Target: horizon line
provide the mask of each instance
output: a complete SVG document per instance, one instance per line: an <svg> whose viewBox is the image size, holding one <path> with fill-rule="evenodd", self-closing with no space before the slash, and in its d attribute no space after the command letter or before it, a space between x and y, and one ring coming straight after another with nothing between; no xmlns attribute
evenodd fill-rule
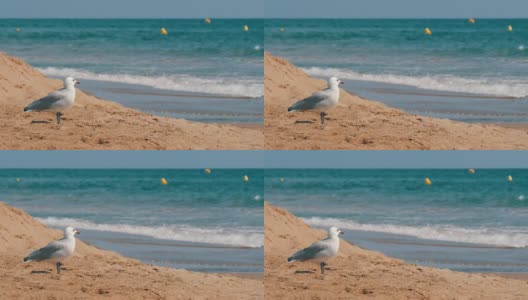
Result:
<svg viewBox="0 0 528 300"><path fill-rule="evenodd" d="M197 169L205 168L246 169L464 169L468 168L485 169L521 169L528 168L528 151L464 151L434 150L422 151L418 150L390 151L321 151L237 150L199 151L191 150L159 151L154 150L136 151L118 151L106 150L92 151L88 150L58 151L3 151L0 157L0 169L58 169L62 168L91 169Z"/></svg>
<svg viewBox="0 0 528 300"><path fill-rule="evenodd" d="M478 20L501 20L505 19L510 20L528 20L528 17L480 17L476 16L460 17L349 17L279 17L214 17L208 16L198 17L0 17L1 20L29 19L34 20L101 20L124 19L158 20L202 20L206 18L221 20L246 19L259 20L422 20L426 19L431 20L464 20L472 18Z"/></svg>

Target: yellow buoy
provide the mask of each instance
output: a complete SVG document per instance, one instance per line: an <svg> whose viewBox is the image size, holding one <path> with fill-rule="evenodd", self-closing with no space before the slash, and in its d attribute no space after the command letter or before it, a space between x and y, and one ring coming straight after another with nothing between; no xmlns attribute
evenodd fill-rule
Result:
<svg viewBox="0 0 528 300"><path fill-rule="evenodd" d="M160 181L162 185L167 185L168 183L168 182L165 178L161 178Z"/></svg>
<svg viewBox="0 0 528 300"><path fill-rule="evenodd" d="M468 21L469 23L474 24L475 23L475 19L474 18L470 18Z"/></svg>
<svg viewBox="0 0 528 300"><path fill-rule="evenodd" d="M165 28L161 28L160 31L161 34L163 35L167 35L168 33L166 29Z"/></svg>
<svg viewBox="0 0 528 300"><path fill-rule="evenodd" d="M468 170L469 173L474 174L475 172L476 171L472 168Z"/></svg>
<svg viewBox="0 0 528 300"><path fill-rule="evenodd" d="M243 179L246 183L247 182L249 181L249 177L246 175L244 175Z"/></svg>
<svg viewBox="0 0 528 300"><path fill-rule="evenodd" d="M513 181L513 179L511 175L510 174L507 178L508 181L511 182Z"/></svg>
<svg viewBox="0 0 528 300"><path fill-rule="evenodd" d="M249 32L249 27L246 25L244 25L243 28L243 30L247 32L248 30Z"/></svg>
<svg viewBox="0 0 528 300"><path fill-rule="evenodd" d="M16 28L16 32L20 32L22 30L20 28Z"/></svg>
<svg viewBox="0 0 528 300"><path fill-rule="evenodd" d="M509 32L513 31L513 29L511 25L508 25L507 29Z"/></svg>
<svg viewBox="0 0 528 300"><path fill-rule="evenodd" d="M432 33L430 29L429 28L425 28L424 31L425 34L427 35L431 35Z"/></svg>
<svg viewBox="0 0 528 300"><path fill-rule="evenodd" d="M278 29L282 32L284 32L286 30L283 28Z"/></svg>
<svg viewBox="0 0 528 300"><path fill-rule="evenodd" d="M207 168L203 171L207 174L211 174L212 170L211 172L211 169Z"/></svg>
<svg viewBox="0 0 528 300"><path fill-rule="evenodd" d="M16 182L20 182L21 180L21 178L16 178Z"/></svg>
<svg viewBox="0 0 528 300"><path fill-rule="evenodd" d="M432 183L432 182L429 178L425 178L424 181L425 184L427 185L431 185Z"/></svg>
<svg viewBox="0 0 528 300"><path fill-rule="evenodd" d="M284 182L286 180L284 178L280 178L280 182Z"/></svg>
<svg viewBox="0 0 528 300"><path fill-rule="evenodd" d="M205 18L204 21L206 24L210 24L211 23L211 19L209 18Z"/></svg>

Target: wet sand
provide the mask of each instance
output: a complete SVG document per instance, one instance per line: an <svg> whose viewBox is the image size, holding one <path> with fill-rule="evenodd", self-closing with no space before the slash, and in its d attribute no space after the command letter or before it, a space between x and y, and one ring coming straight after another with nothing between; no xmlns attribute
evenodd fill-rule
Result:
<svg viewBox="0 0 528 300"><path fill-rule="evenodd" d="M263 124L263 98L257 98L185 92L180 92L158 89L146 86L122 83L87 80L83 80L82 86L82 90L99 98L112 100L130 108L136 109L142 112L164 117L168 117L198 122L227 124L231 123L238 124Z"/></svg>

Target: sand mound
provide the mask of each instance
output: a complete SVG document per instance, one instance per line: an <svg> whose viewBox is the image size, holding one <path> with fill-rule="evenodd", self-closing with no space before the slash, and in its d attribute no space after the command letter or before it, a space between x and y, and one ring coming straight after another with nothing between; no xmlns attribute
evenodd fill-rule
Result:
<svg viewBox="0 0 528 300"><path fill-rule="evenodd" d="M208 274L165 268L144 264L136 260L127 258L113 252L102 250L78 241L74 256L64 261L64 271L59 275L55 274L54 262L40 262L22 263L22 258L32 250L45 245L52 240L62 237L62 232L48 228L21 210L0 203L0 279L0 299L91 299L95 298L126 299L263 299L263 284L261 280L244 279L230 275ZM78 237L82 239L82 233Z"/></svg>
<svg viewBox="0 0 528 300"><path fill-rule="evenodd" d="M208 124L154 116L131 109L110 101L102 100L78 90L74 107L65 112L63 126L56 125L54 113L23 113L23 108L33 100L44 96L54 90L62 87L62 81L49 79L20 59L14 58L0 52L0 125L3 129L0 133L0 149L124 149L251 149L259 149L263 147L263 138L262 129L246 128L230 125Z"/></svg>
<svg viewBox="0 0 528 300"><path fill-rule="evenodd" d="M519 280L507 279L493 275L471 274L407 264L400 260L387 257L382 254L360 248L342 240L338 257L328 260L329 269L324 276L320 275L318 262L287 263L287 257L296 251L327 235L324 231L313 229L287 211L265 203L265 299L361 299L365 298L372 299L526 299L528 295L528 282Z"/></svg>
<svg viewBox="0 0 528 300"><path fill-rule="evenodd" d="M494 125L474 124L424 117L406 113L398 109L388 107L381 103L364 99L342 90L339 105L335 110L329 112L329 119L324 130L320 126L319 115L315 113L287 113L287 108L296 101L326 87L326 82L311 77L284 59L265 53L264 69L265 95L265 148L270 149L303 149L307 150L332 149L384 149L388 150L427 149L447 150L452 149L528 149L527 130L522 128L507 128Z"/></svg>

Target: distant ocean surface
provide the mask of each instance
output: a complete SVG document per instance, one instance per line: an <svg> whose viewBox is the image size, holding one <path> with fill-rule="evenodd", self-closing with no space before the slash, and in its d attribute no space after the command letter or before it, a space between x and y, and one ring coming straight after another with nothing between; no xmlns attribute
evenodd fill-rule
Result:
<svg viewBox="0 0 528 300"><path fill-rule="evenodd" d="M345 81L345 88L361 96L380 101L413 113L472 122L525 123L528 119L528 38L528 20L522 19L509 20L477 19L475 24L470 24L467 19L433 20L387 20L300 19L296 20L265 20L265 48L273 54L284 57L313 76L324 78L337 75ZM429 27L433 33L429 36L424 34L424 27ZM507 25L512 25L513 32L507 32Z"/></svg>
<svg viewBox="0 0 528 300"><path fill-rule="evenodd" d="M263 260L263 205L262 170L213 170L212 174L205 174L203 170L65 170L1 170L0 175L0 193L4 202L24 210L45 224L57 228L63 228L70 225L80 228L82 232L79 238L100 247L118 252L152 264L210 272L261 272ZM161 185L160 177L165 177L169 185ZM249 182L244 182L243 175L249 176Z"/></svg>
<svg viewBox="0 0 528 300"><path fill-rule="evenodd" d="M528 272L526 258L528 254L528 170L477 170L474 175L465 170L269 170L265 171L265 182L266 200L275 205L286 208L312 226L326 228L336 224L346 232L343 238L361 246L403 259L412 263L471 272ZM424 185L424 177L430 178L432 185ZM513 179L512 183L506 179L510 175Z"/></svg>
<svg viewBox="0 0 528 300"><path fill-rule="evenodd" d="M148 102L165 102L165 110L150 108L151 112L201 121L253 123L262 121L263 73L263 20L214 19L210 25L199 19L173 20L167 19L4 19L0 21L0 51L19 57L49 76L63 78L70 75L85 80L106 82L104 86L88 85L88 89L81 83L80 88L99 96L107 96L109 92L116 93L116 83L120 89L120 95L114 95L114 101L125 102L132 96L144 95L142 99L147 105L132 106L149 112ZM216 111L210 108L223 104L222 98L210 100L211 96L221 96L231 101L245 102L243 111L237 111L237 106L229 103L230 112ZM181 94L206 95L203 99L192 97L193 105L173 108L170 102L176 102ZM150 89L162 90L163 94L172 93L174 98L158 97ZM161 27L167 28L168 35L160 35ZM146 87L147 96L144 90L137 92L137 86ZM243 25L249 26L249 31L243 32Z"/></svg>

